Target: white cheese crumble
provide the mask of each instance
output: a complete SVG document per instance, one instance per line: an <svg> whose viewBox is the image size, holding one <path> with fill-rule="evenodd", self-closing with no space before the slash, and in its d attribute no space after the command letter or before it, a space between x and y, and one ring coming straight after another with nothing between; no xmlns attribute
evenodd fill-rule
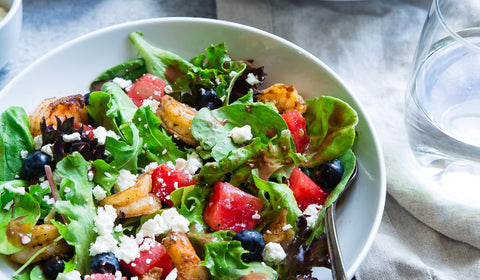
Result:
<svg viewBox="0 0 480 280"><path fill-rule="evenodd" d="M258 76L256 76L252 73L248 73L247 75L246 82L251 85L253 86L260 83L260 82L257 77Z"/></svg>
<svg viewBox="0 0 480 280"><path fill-rule="evenodd" d="M115 255L119 260L123 260L127 264L139 257L140 257L140 250L135 238L127 236L122 236L118 239L120 239L120 245L117 251L116 249Z"/></svg>
<svg viewBox="0 0 480 280"><path fill-rule="evenodd" d="M21 242L24 246L25 245L31 242L31 238L28 236L24 235L23 237L22 235Z"/></svg>
<svg viewBox="0 0 480 280"><path fill-rule="evenodd" d="M99 185L97 185L97 186L93 188L92 193L94 197L97 201L103 200L107 195L107 192Z"/></svg>
<svg viewBox="0 0 480 280"><path fill-rule="evenodd" d="M40 148L41 148L43 144L43 140L42 135L38 135L33 138L33 146L35 150L40 150Z"/></svg>
<svg viewBox="0 0 480 280"><path fill-rule="evenodd" d="M145 173L151 174L159 165L157 162L152 162L148 164L145 168Z"/></svg>
<svg viewBox="0 0 480 280"><path fill-rule="evenodd" d="M13 187L13 186L9 184L5 184L7 185L4 185L4 188L12 193L21 194L19 195L24 195L25 193L25 188L23 187Z"/></svg>
<svg viewBox="0 0 480 280"><path fill-rule="evenodd" d="M264 252L263 250L262 255L264 262L271 266L273 266L279 263L284 259L285 259L286 255L285 251L279 243L271 242L270 242L265 245Z"/></svg>
<svg viewBox="0 0 480 280"><path fill-rule="evenodd" d="M165 279L166 280L173 280L177 279L177 277L178 273L176 268L174 268L167 276Z"/></svg>
<svg viewBox="0 0 480 280"><path fill-rule="evenodd" d="M176 208L170 208L165 210L160 214L155 215L155 217L146 221L142 226L139 233L144 236L155 236L166 232L171 230L177 232L189 232L189 221L184 217L177 212Z"/></svg>
<svg viewBox="0 0 480 280"><path fill-rule="evenodd" d="M101 235L96 238L95 242L90 245L90 251L89 249L90 256L94 256L99 254L111 252L116 252L118 243L116 239L110 234L106 234L108 235Z"/></svg>
<svg viewBox="0 0 480 280"><path fill-rule="evenodd" d="M233 78L238 74L236 71L231 71L229 74L230 77Z"/></svg>
<svg viewBox="0 0 480 280"><path fill-rule="evenodd" d="M307 206L308 207L304 210L303 214L305 217L306 218L308 227L312 229L314 228L315 224L321 209L322 209L322 205L312 204L311 204Z"/></svg>
<svg viewBox="0 0 480 280"><path fill-rule="evenodd" d="M254 219L258 220L262 217L261 216L258 212L259 211L254 211L256 212L252 215L252 219Z"/></svg>
<svg viewBox="0 0 480 280"><path fill-rule="evenodd" d="M106 235L111 233L113 229L114 225L114 222L117 216L115 208L112 206L107 204L103 207L101 207L97 208L97 214L94 220L95 224L94 231L96 232L100 235Z"/></svg>
<svg viewBox="0 0 480 280"><path fill-rule="evenodd" d="M175 169L179 171L182 171L191 175L194 175L198 169L200 169L203 165L201 160L199 156L196 152L192 152L192 153L187 155L187 160L180 158L176 159L176 162Z"/></svg>
<svg viewBox="0 0 480 280"><path fill-rule="evenodd" d="M28 156L28 151L24 150L23 149L20 153L21 158L24 159Z"/></svg>
<svg viewBox="0 0 480 280"><path fill-rule="evenodd" d="M248 125L246 125L242 127L235 127L230 131L229 135L232 139L234 143L239 144L241 144L253 138L253 136L251 132L251 127Z"/></svg>
<svg viewBox="0 0 480 280"><path fill-rule="evenodd" d="M155 113L155 111L156 113L160 104L160 102L156 100L147 98L142 101L142 103L141 107L150 107L151 111Z"/></svg>
<svg viewBox="0 0 480 280"><path fill-rule="evenodd" d="M62 135L62 139L67 143L76 141L80 141L81 140L81 136L80 133L76 132L75 132L71 134L66 134Z"/></svg>
<svg viewBox="0 0 480 280"><path fill-rule="evenodd" d="M166 85L164 89L164 93L167 94L171 93L173 90L173 89L170 85Z"/></svg>
<svg viewBox="0 0 480 280"><path fill-rule="evenodd" d="M130 171L125 169L121 169L119 172L119 175L114 185L115 190L119 191L120 192L129 188L135 185L137 181L137 177L136 175L131 173Z"/></svg>
<svg viewBox="0 0 480 280"><path fill-rule="evenodd" d="M98 142L98 145L105 145L106 140L107 136L116 139L120 139L120 137L114 132L110 130L107 131L103 126L99 126L93 130L94 135Z"/></svg>
<svg viewBox="0 0 480 280"><path fill-rule="evenodd" d="M59 280L82 280L80 272L76 270L74 270L66 273L59 273L56 279Z"/></svg>
<svg viewBox="0 0 480 280"><path fill-rule="evenodd" d="M53 158L53 152L52 147L53 149L53 144L48 144L43 146L42 146L40 150L42 152L48 155L52 158Z"/></svg>
<svg viewBox="0 0 480 280"><path fill-rule="evenodd" d="M126 90L124 91L129 91L132 85L132 81L130 80L126 80L120 77L116 77L111 81L116 84L121 88Z"/></svg>

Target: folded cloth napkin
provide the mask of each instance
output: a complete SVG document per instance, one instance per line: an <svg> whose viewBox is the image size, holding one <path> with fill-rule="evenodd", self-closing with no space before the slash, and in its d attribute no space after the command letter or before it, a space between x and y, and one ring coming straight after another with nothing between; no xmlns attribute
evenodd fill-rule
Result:
<svg viewBox="0 0 480 280"><path fill-rule="evenodd" d="M461 191L440 189L416 174L418 167L408 146L403 118L403 101L407 86L410 67L416 46L431 0L336 1L304 0L217 0L217 18L245 24L271 32L299 45L323 61L342 77L357 96L373 122L379 136L385 157L387 176L387 188L388 192L383 220L371 250L355 275L357 279L480 279L480 197L465 196Z"/></svg>

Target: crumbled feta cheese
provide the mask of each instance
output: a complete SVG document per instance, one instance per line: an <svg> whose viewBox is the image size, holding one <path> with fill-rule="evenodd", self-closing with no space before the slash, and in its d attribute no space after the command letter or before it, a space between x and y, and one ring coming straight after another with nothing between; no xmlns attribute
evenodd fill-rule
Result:
<svg viewBox="0 0 480 280"><path fill-rule="evenodd" d="M123 231L123 227L122 224L119 224L115 226L114 231L117 232L122 232Z"/></svg>
<svg viewBox="0 0 480 280"><path fill-rule="evenodd" d="M238 74L236 71L231 71L229 74L230 77L233 78Z"/></svg>
<svg viewBox="0 0 480 280"><path fill-rule="evenodd" d="M113 229L114 225L114 222L117 216L115 208L112 206L107 204L103 207L101 207L97 208L97 214L94 220L95 225L94 230L100 235L106 235L111 233Z"/></svg>
<svg viewBox="0 0 480 280"><path fill-rule="evenodd" d="M176 208L170 208L165 210L160 214L155 215L155 217L146 221L142 226L139 232L145 236L154 236L165 233L170 230L178 232L189 232L189 221L184 217L177 212Z"/></svg>
<svg viewBox="0 0 480 280"><path fill-rule="evenodd" d="M157 162L152 162L148 164L145 168L145 173L151 174L159 165Z"/></svg>
<svg viewBox="0 0 480 280"><path fill-rule="evenodd" d="M293 228L292 225L288 224L287 224L283 226L282 229L284 231L286 231Z"/></svg>
<svg viewBox="0 0 480 280"><path fill-rule="evenodd" d="M121 77L116 77L111 81L116 84L121 88L126 90L124 91L129 91L132 85L132 81L130 80L126 80Z"/></svg>
<svg viewBox="0 0 480 280"><path fill-rule="evenodd" d="M252 73L248 73L247 75L246 82L251 85L253 86L260 83L260 82L257 77L258 76L256 76Z"/></svg>
<svg viewBox="0 0 480 280"><path fill-rule="evenodd" d="M139 257L140 257L140 250L138 245L134 238L127 236L122 236L118 239L120 239L120 245L117 250L116 249L115 255L118 259L123 261L128 264L129 263Z"/></svg>
<svg viewBox="0 0 480 280"><path fill-rule="evenodd" d="M56 279L59 280L82 280L80 272L76 270L74 270L66 273L60 273L58 274Z"/></svg>
<svg viewBox="0 0 480 280"><path fill-rule="evenodd" d="M122 276L122 272L119 270L118 269L115 273L115 280L121 280L123 275Z"/></svg>
<svg viewBox="0 0 480 280"><path fill-rule="evenodd" d="M271 266L273 266L277 264L283 260L286 256L286 254L280 243L270 242L265 245L264 252L263 250L262 255L264 262Z"/></svg>
<svg viewBox="0 0 480 280"><path fill-rule="evenodd" d="M80 141L81 140L81 136L80 133L76 132L75 132L71 134L66 134L62 135L62 139L67 143L76 141Z"/></svg>
<svg viewBox="0 0 480 280"><path fill-rule="evenodd" d="M98 145L105 145L106 140L107 136L110 137L117 139L121 138L114 132L110 130L107 131L103 126L99 126L93 130L94 135L98 142Z"/></svg>
<svg viewBox="0 0 480 280"><path fill-rule="evenodd" d="M230 131L229 135L232 139L234 143L239 144L241 144L253 138L253 136L251 132L251 127L248 125L246 125L242 127L235 127Z"/></svg>
<svg viewBox="0 0 480 280"><path fill-rule="evenodd" d="M23 237L22 235L21 242L24 246L25 245L31 242L31 238L29 236L25 235Z"/></svg>
<svg viewBox="0 0 480 280"><path fill-rule="evenodd" d="M20 153L21 158L24 159L28 156L28 151L24 150L23 149Z"/></svg>
<svg viewBox="0 0 480 280"><path fill-rule="evenodd" d="M90 256L93 256L104 253L115 252L117 249L117 245L118 243L116 239L110 234L105 234L107 235L100 235L96 238L95 242L90 245L90 249L89 252Z"/></svg>
<svg viewBox="0 0 480 280"><path fill-rule="evenodd" d="M259 220L261 217L259 213L257 212L259 211L254 211L256 212L252 215L252 219Z"/></svg>
<svg viewBox="0 0 480 280"><path fill-rule="evenodd" d="M53 144L48 144L43 146L42 146L40 150L42 152L48 155L52 158L53 158L53 152L52 147L53 149Z"/></svg>
<svg viewBox="0 0 480 280"><path fill-rule="evenodd" d="M152 112L156 113L160 104L161 103L156 100L150 99L144 99L142 102L142 107L146 107L149 106Z"/></svg>
<svg viewBox="0 0 480 280"><path fill-rule="evenodd" d="M54 198L47 195L45 195L42 200L47 204L52 205L55 203L55 199Z"/></svg>
<svg viewBox="0 0 480 280"><path fill-rule="evenodd" d="M4 207L3 209L8 211L8 209L9 211L14 202L12 199L11 201L7 202Z"/></svg>
<svg viewBox="0 0 480 280"><path fill-rule="evenodd" d="M165 94L168 94L172 92L173 90L173 89L170 85L166 85L168 86L165 86L164 91Z"/></svg>
<svg viewBox="0 0 480 280"><path fill-rule="evenodd" d="M119 175L114 185L115 189L120 192L129 188L135 185L137 181L137 176L133 174L128 170L124 169L119 170Z"/></svg>
<svg viewBox="0 0 480 280"><path fill-rule="evenodd" d="M303 214L305 217L306 218L308 227L312 229L314 228L315 224L321 209L322 209L322 205L312 204L311 204L307 206L308 207L304 210Z"/></svg>
<svg viewBox="0 0 480 280"><path fill-rule="evenodd" d="M194 175L198 169L200 169L203 165L201 160L199 156L196 152L192 152L192 153L187 155L187 160L180 158L176 159L176 164L175 169L179 171L182 171L189 174Z"/></svg>
<svg viewBox="0 0 480 280"><path fill-rule="evenodd" d="M107 193L101 186L97 185L97 186L93 188L92 193L94 197L97 201L99 201L103 199L107 196Z"/></svg>
<svg viewBox="0 0 480 280"><path fill-rule="evenodd" d="M35 150L40 150L40 148L41 148L43 144L43 140L42 135L38 135L33 138L33 146Z"/></svg>
<svg viewBox="0 0 480 280"><path fill-rule="evenodd" d="M170 272L165 279L166 280L173 280L177 279L177 277L178 273L176 268L174 268L174 269L170 271Z"/></svg>
<svg viewBox="0 0 480 280"><path fill-rule="evenodd" d="M7 185L4 185L4 188L9 191L9 192L18 194L23 195L25 194L25 188L23 187L13 187L13 186L9 184L5 184Z"/></svg>

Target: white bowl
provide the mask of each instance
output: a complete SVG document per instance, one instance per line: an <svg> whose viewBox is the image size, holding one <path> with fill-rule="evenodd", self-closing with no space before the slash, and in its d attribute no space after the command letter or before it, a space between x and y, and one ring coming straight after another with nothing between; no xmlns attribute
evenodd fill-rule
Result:
<svg viewBox="0 0 480 280"><path fill-rule="evenodd" d="M3 19L0 19L0 69L4 67L11 58L16 48L21 31L22 21L22 0L0 0L0 6L8 11L6 15Z"/></svg>
<svg viewBox="0 0 480 280"><path fill-rule="evenodd" d="M359 116L358 139L354 147L359 167L359 173L356 181L346 194L345 199L337 209L337 230L348 277L352 277L369 250L380 223L383 212L386 192L386 184L383 158L374 129L359 101L340 78L327 66L315 57L301 48L283 39L269 33L247 26L218 20L195 18L160 18L126 23L102 29L74 40L50 52L19 75L0 92L0 112L12 105L20 105L30 112L44 98L78 93L82 94L88 92L89 83L100 73L112 66L137 56L137 52L128 38L128 34L133 31L141 31L147 40L164 49L173 51L185 58L189 59L202 52L211 44L225 43L231 57L235 59L255 59L254 65L263 65L268 75L265 81L266 86L279 82L295 85L301 94L309 98L320 95L331 95L343 99L355 108ZM13 269L10 263L0 264L0 279L9 279ZM325 269L319 269L314 272L319 279L331 279L331 272Z"/></svg>

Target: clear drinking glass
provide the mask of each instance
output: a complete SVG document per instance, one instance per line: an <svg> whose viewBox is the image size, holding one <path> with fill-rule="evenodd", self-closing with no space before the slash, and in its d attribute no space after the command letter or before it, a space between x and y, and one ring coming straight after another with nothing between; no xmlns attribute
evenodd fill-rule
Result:
<svg viewBox="0 0 480 280"><path fill-rule="evenodd" d="M447 186L465 184L469 186L478 186L480 191L480 0L433 0L418 44L413 63L408 90L405 101L405 121L410 145L416 158L422 167L419 171L429 175L440 185Z"/></svg>

